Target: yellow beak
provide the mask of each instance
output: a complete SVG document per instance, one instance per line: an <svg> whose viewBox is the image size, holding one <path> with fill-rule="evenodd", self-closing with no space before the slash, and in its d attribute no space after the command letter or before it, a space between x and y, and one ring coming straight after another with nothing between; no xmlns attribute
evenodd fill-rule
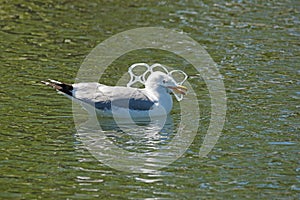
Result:
<svg viewBox="0 0 300 200"><path fill-rule="evenodd" d="M184 95L186 95L188 89L184 86L180 85L176 86L169 86L168 88L172 89L174 92Z"/></svg>

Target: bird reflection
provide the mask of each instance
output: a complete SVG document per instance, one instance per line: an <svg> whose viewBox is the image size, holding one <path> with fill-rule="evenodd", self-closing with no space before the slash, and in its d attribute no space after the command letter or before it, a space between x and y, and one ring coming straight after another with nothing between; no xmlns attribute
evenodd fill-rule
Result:
<svg viewBox="0 0 300 200"><path fill-rule="evenodd" d="M104 117L100 115L95 115L95 117L91 117L85 122L80 125L77 129L80 137L85 137L84 141L88 137L89 144L96 140L98 145L103 145L107 144L100 141L109 140L118 147L128 151L141 152L149 152L157 150L168 143L176 133L174 129L173 118L169 115L162 117L121 119Z"/></svg>

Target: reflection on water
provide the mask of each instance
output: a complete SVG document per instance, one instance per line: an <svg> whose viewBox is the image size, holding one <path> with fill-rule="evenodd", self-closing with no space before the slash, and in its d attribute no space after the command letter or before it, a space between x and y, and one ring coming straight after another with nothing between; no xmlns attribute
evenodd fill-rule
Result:
<svg viewBox="0 0 300 200"><path fill-rule="evenodd" d="M160 117L149 116L149 118L116 118L115 116L110 118L105 117L96 111L94 107L81 102L73 101L73 115L77 131L78 137L84 145L94 157L102 163L106 164L115 169L128 172L143 173L147 173L155 171L167 166L175 161L182 156L192 143L197 133L200 114L198 106L199 106L196 95L188 83L190 93L185 96L185 100L180 102L179 105L173 105L178 114L172 115L164 115ZM210 147L214 145L210 137L205 137L206 145Z"/></svg>
<svg viewBox="0 0 300 200"><path fill-rule="evenodd" d="M88 126L91 129L86 131L100 130L100 129L104 132L106 137L113 141L116 145L129 151L144 152L153 151L159 148L160 146L169 142L176 130L174 130L174 126L172 117L169 114L166 119L157 117L152 119L148 118L141 118L137 119L133 118L132 121L127 119L120 119L116 122L115 118L101 117L97 117L99 125L88 122L84 123L84 127Z"/></svg>
<svg viewBox="0 0 300 200"><path fill-rule="evenodd" d="M110 166L116 169L128 171L148 173L153 172L157 169L164 167L174 160L174 157L176 161L178 150L174 153L170 147L166 145L172 140L172 136L178 131L174 128L172 117L169 115L165 117L157 117L150 119L145 118L133 119L118 119L96 116L98 117L93 116L89 112L88 120L82 123L77 126L77 134L80 140L93 156L101 162Z"/></svg>

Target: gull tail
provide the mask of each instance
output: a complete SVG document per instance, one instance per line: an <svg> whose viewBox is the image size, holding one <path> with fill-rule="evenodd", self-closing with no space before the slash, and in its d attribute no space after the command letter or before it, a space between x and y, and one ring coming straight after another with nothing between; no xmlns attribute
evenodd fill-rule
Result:
<svg viewBox="0 0 300 200"><path fill-rule="evenodd" d="M57 90L58 91L59 91L70 96L72 96L72 94L73 86L69 84L67 84L57 81L49 79L48 81L41 81L42 83L51 87Z"/></svg>

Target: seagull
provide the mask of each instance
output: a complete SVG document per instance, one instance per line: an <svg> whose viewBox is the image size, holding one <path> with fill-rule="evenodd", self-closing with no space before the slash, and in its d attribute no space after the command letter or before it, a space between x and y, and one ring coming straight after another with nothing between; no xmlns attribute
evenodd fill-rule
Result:
<svg viewBox="0 0 300 200"><path fill-rule="evenodd" d="M176 93L184 95L187 93L187 87L177 84L175 80L169 75L159 71L155 71L149 75L145 83L145 87L141 89L137 88L120 86L109 86L95 82L91 82L70 84L63 83L55 80L42 81L42 82L75 101L91 105L98 111L104 115L107 115L121 118L130 116L139 117L160 116L167 115L171 111L173 104L171 93Z"/></svg>

